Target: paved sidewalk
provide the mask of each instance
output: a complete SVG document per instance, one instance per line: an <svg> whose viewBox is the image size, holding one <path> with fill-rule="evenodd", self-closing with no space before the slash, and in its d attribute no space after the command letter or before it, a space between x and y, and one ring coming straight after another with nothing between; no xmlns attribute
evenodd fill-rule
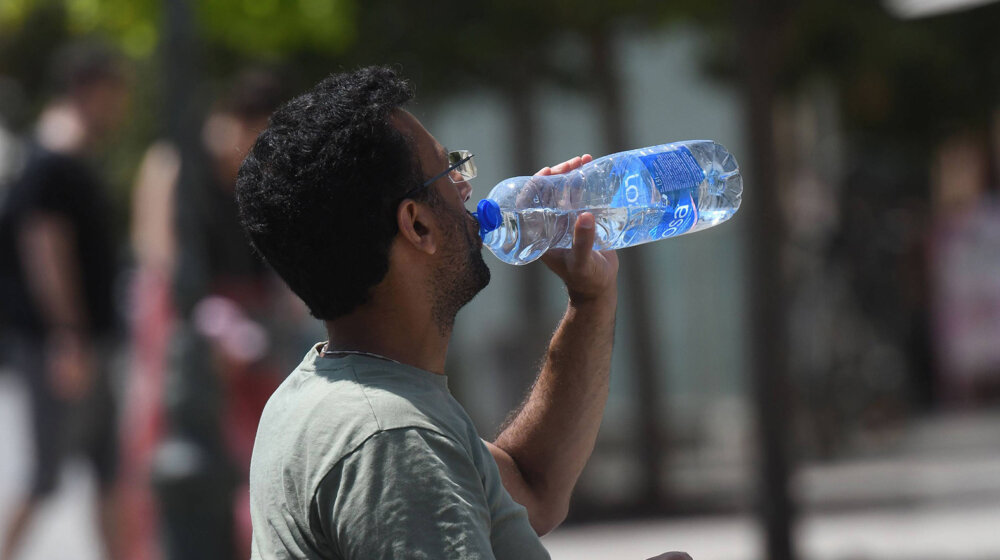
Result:
<svg viewBox="0 0 1000 560"><path fill-rule="evenodd" d="M914 422L890 444L874 444L862 458L802 465L791 483L802 509L814 512L802 518L796 534L802 560L1000 560L1000 413L937 416ZM754 518L743 515L590 525L564 528L543 539L555 560L641 560L669 550L685 550L696 560L763 560L763 540ZM747 494L751 475L748 465L720 464L708 472L695 466L672 475L677 484L685 483L693 496Z"/></svg>
<svg viewBox="0 0 1000 560"><path fill-rule="evenodd" d="M81 464L71 462L62 473L59 491L39 511L27 535L18 560L98 560L102 557L96 537L96 517L93 510L94 488L89 470ZM0 459L0 527L6 527L12 508L25 491L30 457L30 445L27 435L27 411L24 395L18 379L12 374L0 371Z"/></svg>
<svg viewBox="0 0 1000 560"><path fill-rule="evenodd" d="M803 560L1000 560L1000 499L991 503L814 515L806 516L797 532L798 548ZM555 560L641 560L669 550L685 550L696 560L763 560L762 539L755 522L746 515L695 519L648 521L580 526L559 529L542 540Z"/></svg>

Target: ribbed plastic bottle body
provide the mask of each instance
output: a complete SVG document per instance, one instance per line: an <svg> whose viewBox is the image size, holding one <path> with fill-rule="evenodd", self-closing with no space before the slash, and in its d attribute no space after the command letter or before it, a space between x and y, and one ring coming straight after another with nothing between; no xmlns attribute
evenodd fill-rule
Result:
<svg viewBox="0 0 1000 560"><path fill-rule="evenodd" d="M617 153L597 159L574 171L560 175L510 178L497 184L487 196L499 205L502 216L500 227L484 235L484 243L499 259L511 264L525 264L535 260L550 248L567 248L571 246L573 226L580 212L589 212L595 215L597 232L594 248L600 250L622 248L703 230L728 220L739 208L742 192L742 181L737 162L724 147L711 141L699 140L679 142Z"/></svg>

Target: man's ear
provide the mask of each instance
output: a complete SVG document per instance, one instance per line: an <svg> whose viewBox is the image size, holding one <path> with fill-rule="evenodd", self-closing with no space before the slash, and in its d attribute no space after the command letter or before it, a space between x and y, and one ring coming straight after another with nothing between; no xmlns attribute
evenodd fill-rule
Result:
<svg viewBox="0 0 1000 560"><path fill-rule="evenodd" d="M430 255L435 254L438 241L437 234L438 229L433 213L428 205L407 198L397 208L397 223L400 235L404 241L420 251Z"/></svg>

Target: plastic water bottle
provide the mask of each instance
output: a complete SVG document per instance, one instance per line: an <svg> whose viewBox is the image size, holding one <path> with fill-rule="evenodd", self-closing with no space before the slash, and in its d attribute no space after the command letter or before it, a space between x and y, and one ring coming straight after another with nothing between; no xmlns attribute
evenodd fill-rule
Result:
<svg viewBox="0 0 1000 560"><path fill-rule="evenodd" d="M534 261L550 248L570 248L576 217L582 212L591 212L596 218L595 250L617 249L699 231L727 221L741 204L742 180L737 162L722 145L706 140L678 142L622 152L602 157L567 173L547 176L515 177L499 182L479 204L476 213L484 245L505 263L520 265Z"/></svg>

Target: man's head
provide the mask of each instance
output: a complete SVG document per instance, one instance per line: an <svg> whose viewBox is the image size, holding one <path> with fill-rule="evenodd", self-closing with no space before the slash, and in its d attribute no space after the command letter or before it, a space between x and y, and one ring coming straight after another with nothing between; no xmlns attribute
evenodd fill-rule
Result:
<svg viewBox="0 0 1000 560"><path fill-rule="evenodd" d="M203 142L213 160L226 188L232 188L240 166L259 134L267 127L268 119L285 98L280 78L274 73L265 70L256 69L245 71L236 76L225 95L221 97L206 120L202 133Z"/></svg>
<svg viewBox="0 0 1000 560"><path fill-rule="evenodd" d="M463 208L464 197L468 197L468 185L454 184L447 175L422 188L423 183L447 167L447 153L402 106L413 97L409 84L389 69L373 67L328 77L309 91L286 104L273 115L268 128L261 134L240 170L236 195L243 223L256 249L309 307L315 317L328 321L350 313L370 300L373 289L389 272L391 248L405 225L404 239L414 256L420 253L420 236L432 232L438 244L425 255L442 277L428 284L436 316L458 311L453 301L459 293L478 292L485 282L477 237L468 237L474 221Z"/></svg>
<svg viewBox="0 0 1000 560"><path fill-rule="evenodd" d="M473 190L458 172L442 173L450 167L448 152L409 112L397 111L392 118L394 126L412 140L425 179L417 191L426 191L434 222L440 229L444 241L436 249L429 297L432 304L432 316L436 325L444 331L450 330L457 312L488 284L491 273L482 258L482 242L478 234L478 223L464 207ZM422 224L408 215L407 204L413 203L405 202L398 210L397 225L401 225L403 236L417 244L415 227Z"/></svg>
<svg viewBox="0 0 1000 560"><path fill-rule="evenodd" d="M53 59L51 71L51 83L56 96L72 104L83 118L89 136L98 138L108 133L120 125L127 109L129 80L123 59L117 52L99 43L75 43L59 49Z"/></svg>

